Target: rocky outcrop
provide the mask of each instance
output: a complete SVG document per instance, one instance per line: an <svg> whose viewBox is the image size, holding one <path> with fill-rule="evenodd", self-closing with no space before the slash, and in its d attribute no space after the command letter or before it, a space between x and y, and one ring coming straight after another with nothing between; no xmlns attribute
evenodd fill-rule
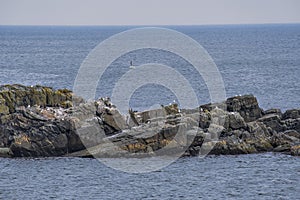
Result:
<svg viewBox="0 0 300 200"><path fill-rule="evenodd" d="M226 103L227 109L230 112L238 112L243 117L246 122L250 122L255 120L261 117L262 115L263 110L259 107L257 100L253 95L246 95L242 96L238 96L232 97L227 99Z"/></svg>
<svg viewBox="0 0 300 200"><path fill-rule="evenodd" d="M28 107L37 105L43 107L54 107L67 108L71 107L74 102L79 103L84 101L78 97L74 97L71 91L66 89L55 90L49 87L39 86L40 85L28 87L21 85L16 84L14 85L8 85L0 86L0 122L4 124L7 120L7 115L15 113L17 108L21 106Z"/></svg>
<svg viewBox="0 0 300 200"><path fill-rule="evenodd" d="M300 156L300 109L289 110L282 114L279 109L262 110L258 105L257 99L252 95L239 96L230 98L222 104L207 104L195 109L179 109L177 105L163 106L159 109L140 112L129 111L128 115L123 117L107 97L93 102L86 102L75 96L68 90L54 90L50 88L40 86L28 87L17 85L0 87L0 157L8 157L76 156L85 157L95 156L100 157L134 156L175 155L190 156L212 154L245 154L271 151L288 153L296 156Z"/></svg>

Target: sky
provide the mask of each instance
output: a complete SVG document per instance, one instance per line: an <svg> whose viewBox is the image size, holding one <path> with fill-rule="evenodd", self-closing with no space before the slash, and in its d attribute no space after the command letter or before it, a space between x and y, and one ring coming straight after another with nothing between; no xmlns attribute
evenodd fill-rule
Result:
<svg viewBox="0 0 300 200"><path fill-rule="evenodd" d="M276 23L300 23L300 0L0 0L0 25L195 25L218 24L253 24Z"/></svg>

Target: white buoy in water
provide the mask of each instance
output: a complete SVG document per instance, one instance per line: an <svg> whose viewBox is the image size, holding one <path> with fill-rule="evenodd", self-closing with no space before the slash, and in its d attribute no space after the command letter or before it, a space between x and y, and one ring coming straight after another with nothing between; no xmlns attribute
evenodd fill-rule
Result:
<svg viewBox="0 0 300 200"><path fill-rule="evenodd" d="M130 61L130 65L129 67L130 69L134 69L137 68L133 65L133 61Z"/></svg>

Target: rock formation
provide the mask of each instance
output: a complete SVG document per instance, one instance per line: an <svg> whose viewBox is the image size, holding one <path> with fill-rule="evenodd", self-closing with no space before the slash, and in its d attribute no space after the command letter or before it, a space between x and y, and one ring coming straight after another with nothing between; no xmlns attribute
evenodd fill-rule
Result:
<svg viewBox="0 0 300 200"><path fill-rule="evenodd" d="M39 86L29 87L17 85L0 86L0 157L7 157L79 156L84 157L91 156L104 157L161 155L172 154L179 154L183 156L192 156L210 154L243 154L265 152L281 152L300 156L300 109L289 110L283 113L278 109L263 110L259 106L256 98L252 95L239 96L230 98L223 103L203 105L194 109L179 109L177 105L164 106L160 109L141 112L135 112L130 110L127 116L122 116L108 98L102 98L93 102L86 102L75 96L68 90L53 90L52 88Z"/></svg>

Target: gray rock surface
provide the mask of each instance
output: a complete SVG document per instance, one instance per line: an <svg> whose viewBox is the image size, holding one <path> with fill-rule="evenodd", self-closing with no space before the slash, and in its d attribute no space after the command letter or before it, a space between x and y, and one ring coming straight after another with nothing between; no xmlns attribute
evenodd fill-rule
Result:
<svg viewBox="0 0 300 200"><path fill-rule="evenodd" d="M245 154L271 151L288 153L296 156L300 156L300 120L299 109L288 110L283 114L277 109L263 111L258 105L257 99L252 95L238 96L227 99L225 103L203 105L195 109L179 109L177 105L163 106L159 109L140 112L129 111L128 115L124 116L120 114L117 108L110 102L109 98L102 98L93 102L85 102L67 90L55 90L41 86L27 87L19 85L0 86L0 157L34 157L53 156L108 157L131 156L135 157L174 154L184 156L192 156L210 154Z"/></svg>

